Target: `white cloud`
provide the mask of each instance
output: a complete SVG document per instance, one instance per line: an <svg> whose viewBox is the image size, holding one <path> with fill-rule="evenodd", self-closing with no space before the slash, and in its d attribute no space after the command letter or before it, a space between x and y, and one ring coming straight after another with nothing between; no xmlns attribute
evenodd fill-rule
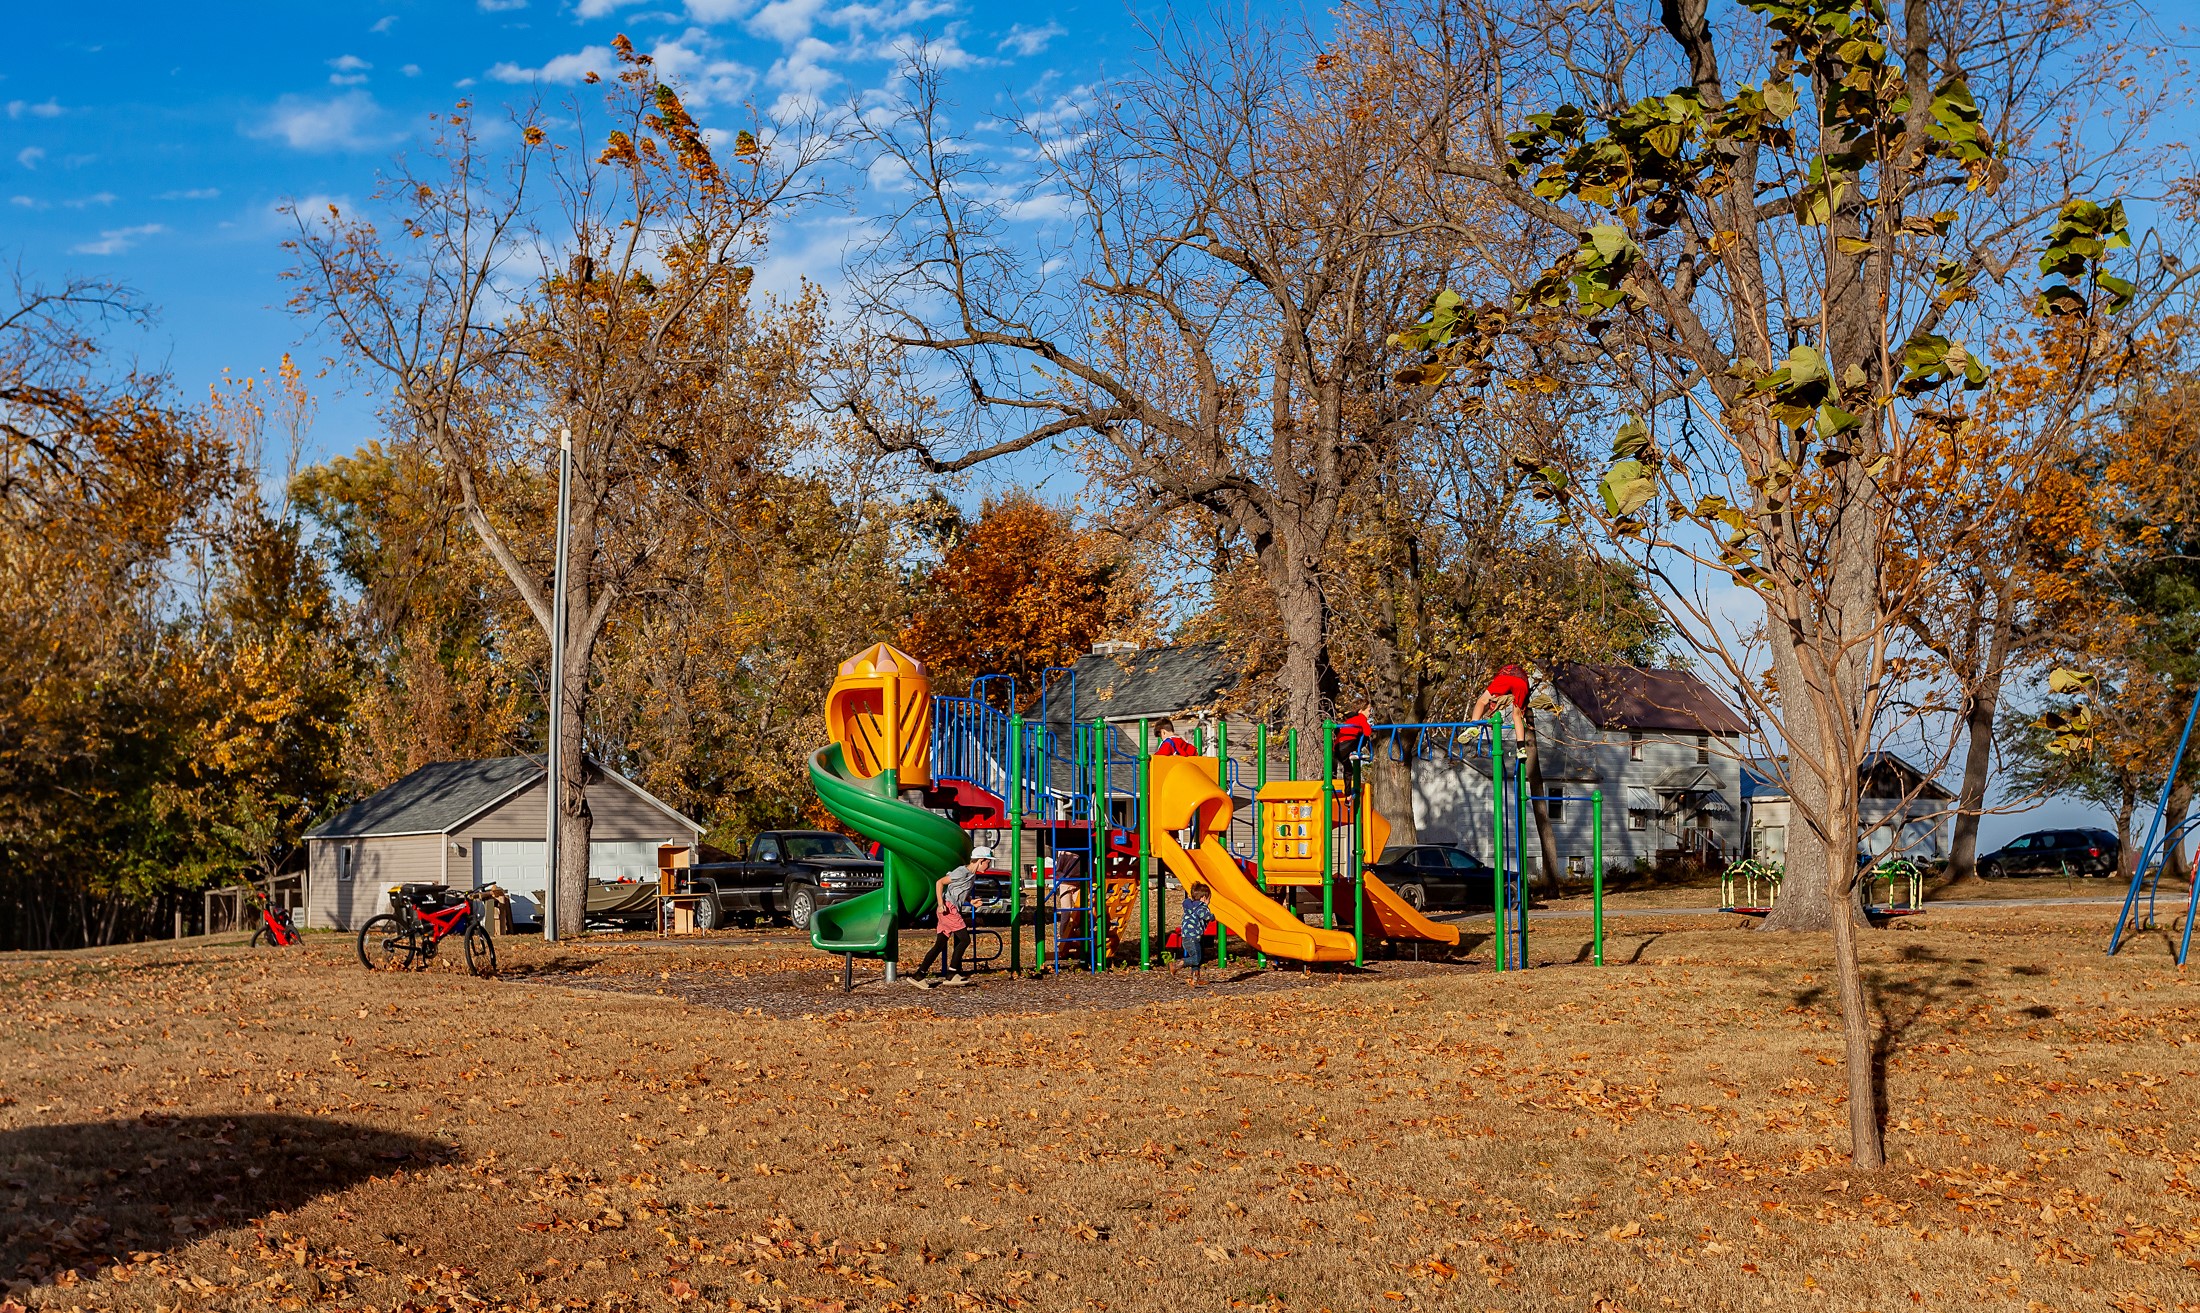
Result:
<svg viewBox="0 0 2200 1313"><path fill-rule="evenodd" d="M26 195L15 195L10 198L10 204L26 209L41 210L48 208L48 203Z"/></svg>
<svg viewBox="0 0 2200 1313"><path fill-rule="evenodd" d="M1066 218L1075 212L1071 197L1058 193L1039 193L1018 199L1002 208L1003 216L1012 221L1045 221Z"/></svg>
<svg viewBox="0 0 2200 1313"><path fill-rule="evenodd" d="M354 91L322 101L290 95L279 100L262 122L244 128L247 135L261 139L281 139L291 147L303 150L328 150L361 149L383 144L386 139L376 137L372 131L382 112L370 92Z"/></svg>
<svg viewBox="0 0 2200 1313"><path fill-rule="evenodd" d="M102 191L84 197L72 199L62 202L67 208L80 209L96 206L104 206L112 204L117 198L113 192Z"/></svg>
<svg viewBox="0 0 2200 1313"><path fill-rule="evenodd" d="M1004 52L1013 51L1018 57L1031 57L1045 51L1053 39L1067 34L1067 29L1050 20L1043 27L1031 28L1021 24L1015 24L999 43L997 49Z"/></svg>
<svg viewBox="0 0 2200 1313"><path fill-rule="evenodd" d="M985 66L994 62L976 55L961 46L951 28L946 34L936 37L921 37L911 34L898 35L881 46L881 53L897 64L905 64L921 52L935 66L944 69L961 69Z"/></svg>
<svg viewBox="0 0 2200 1313"><path fill-rule="evenodd" d="M588 46L580 51L552 58L539 68L527 68L509 62L499 63L488 70L487 76L496 81L508 83L544 82L564 84L579 83L590 72L606 75L615 72L618 66L616 55L606 46Z"/></svg>
<svg viewBox="0 0 2200 1313"><path fill-rule="evenodd" d="M583 20L601 18L621 9L643 2L643 0L581 0L576 9L576 17Z"/></svg>
<svg viewBox="0 0 2200 1313"><path fill-rule="evenodd" d="M208 187L177 190L173 190L158 194L154 199L163 201L202 200L219 198L220 189Z"/></svg>
<svg viewBox="0 0 2200 1313"><path fill-rule="evenodd" d="M164 225L154 223L102 231L98 239L71 248L74 253L105 256L123 253L135 246L141 239L167 231Z"/></svg>
<svg viewBox="0 0 2200 1313"><path fill-rule="evenodd" d="M328 80L329 84L335 86L355 86L367 83L370 79L364 74L331 74Z"/></svg>
<svg viewBox="0 0 2200 1313"><path fill-rule="evenodd" d="M484 12L500 12L518 10L526 7L528 0L477 0L477 7Z"/></svg>
<svg viewBox="0 0 2200 1313"><path fill-rule="evenodd" d="M23 148L15 157L18 164L25 169L35 170L46 155L45 149L35 146Z"/></svg>
<svg viewBox="0 0 2200 1313"><path fill-rule="evenodd" d="M774 63L766 79L785 93L775 105L774 114L784 117L791 117L816 104L824 92L839 81L839 75L824 65L824 61L836 53L834 47L811 36L796 42L784 57Z"/></svg>
<svg viewBox="0 0 2200 1313"><path fill-rule="evenodd" d="M650 53L661 75L667 80L680 86L693 104L739 104L757 83L757 73L753 68L735 61L717 58L704 52L715 44L705 31L692 28L680 37L659 42Z"/></svg>
<svg viewBox="0 0 2200 1313"><path fill-rule="evenodd" d="M398 16L393 14L384 16L372 25L368 31L377 34L385 34L392 30L398 21Z"/></svg>
<svg viewBox="0 0 2200 1313"><path fill-rule="evenodd" d="M720 23L742 16L754 8L754 0L686 0L686 8L691 18L702 23Z"/></svg>
<svg viewBox="0 0 2200 1313"><path fill-rule="evenodd" d="M9 101L6 107L8 117L12 120L20 119L27 115L39 118L51 118L58 117L65 112L56 99L50 98L45 102L33 103L18 99Z"/></svg>
<svg viewBox="0 0 2200 1313"><path fill-rule="evenodd" d="M785 44L792 44L808 36L814 25L818 14L826 0L771 0L745 23L748 30L756 35L765 36Z"/></svg>
<svg viewBox="0 0 2200 1313"><path fill-rule="evenodd" d="M326 61L329 66L337 71L346 73L370 70L374 65L360 57L348 53L337 58Z"/></svg>
<svg viewBox="0 0 2200 1313"><path fill-rule="evenodd" d="M407 77L418 77L421 71L420 65L409 63L401 67L400 72Z"/></svg>

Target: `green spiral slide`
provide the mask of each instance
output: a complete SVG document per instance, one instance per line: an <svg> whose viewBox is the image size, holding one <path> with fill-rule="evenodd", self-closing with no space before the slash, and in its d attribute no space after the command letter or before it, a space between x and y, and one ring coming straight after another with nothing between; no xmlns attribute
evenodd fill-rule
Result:
<svg viewBox="0 0 2200 1313"><path fill-rule="evenodd" d="M813 786L827 810L858 834L879 842L885 854L885 878L881 888L817 910L811 921L812 946L831 953L884 955L892 942L897 910L903 924L931 908L937 879L968 858L969 835L951 820L896 797L891 771L863 779L850 773L841 745L835 742L813 753L808 767Z"/></svg>

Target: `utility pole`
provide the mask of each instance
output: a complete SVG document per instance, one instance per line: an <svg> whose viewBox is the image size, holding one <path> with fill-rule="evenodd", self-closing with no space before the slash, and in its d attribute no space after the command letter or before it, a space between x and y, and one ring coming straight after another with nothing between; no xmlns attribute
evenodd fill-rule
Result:
<svg viewBox="0 0 2200 1313"><path fill-rule="evenodd" d="M557 943L560 906L559 885L559 846L564 696L563 685L566 633L567 577L571 451L569 427L561 426L559 433L558 484L553 571L549 697L550 703L546 763L547 799L547 832L545 856L544 942Z"/></svg>

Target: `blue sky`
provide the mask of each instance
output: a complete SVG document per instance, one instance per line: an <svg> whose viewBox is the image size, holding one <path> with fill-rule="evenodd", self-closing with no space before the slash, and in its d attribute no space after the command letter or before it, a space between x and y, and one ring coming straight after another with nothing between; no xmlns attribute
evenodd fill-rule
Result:
<svg viewBox="0 0 2200 1313"><path fill-rule="evenodd" d="M282 202L364 204L382 167L462 96L483 107L565 94L587 70L607 68L609 41L623 31L683 88L704 124L805 95L836 101L885 83L913 41L931 42L966 117L1044 106L1137 59L1144 40L1128 0L1089 0L1045 6L938 0L363 0L305 5L222 4L28 5L13 18L0 79L0 248L34 281L90 274L134 286L160 314L152 328L119 344L172 373L185 396L196 398L222 373L267 370L288 350L317 369L320 349L285 309ZM845 215L825 211L781 234L763 276L766 286L836 281ZM376 435L371 402L348 377L316 379L322 410L308 459L345 452ZM1990 843L2036 826L2094 818L2059 802L2028 816L1988 817L1983 828Z"/></svg>
<svg viewBox="0 0 2200 1313"><path fill-rule="evenodd" d="M1043 6L920 0L875 4L800 0L368 0L304 5L220 4L28 5L11 19L0 95L0 248L34 280L86 275L117 279L137 289L161 316L151 331L122 343L148 362L169 367L186 396L199 397L221 371L258 372L301 345L304 326L283 310L284 200L366 202L380 170L439 112L466 96L484 107L564 94L590 68L606 68L611 38L625 32L684 88L700 120L734 119L749 100L767 109L787 96L816 95L832 102L883 83L912 41L926 41L951 70L965 111L975 114L1049 102L1136 53L1139 39L1123 0ZM349 380L326 378L312 457L347 451L374 434L371 405ZM830 284L840 249L823 217L780 238L765 281L791 284L802 272Z"/></svg>

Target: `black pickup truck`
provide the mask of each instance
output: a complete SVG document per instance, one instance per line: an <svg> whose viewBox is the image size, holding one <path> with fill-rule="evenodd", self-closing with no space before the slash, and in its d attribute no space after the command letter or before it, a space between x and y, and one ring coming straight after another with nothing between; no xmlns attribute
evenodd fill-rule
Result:
<svg viewBox="0 0 2200 1313"><path fill-rule="evenodd" d="M848 836L823 831L779 830L757 834L745 860L698 864L685 869L688 890L706 895L696 906L697 927L704 929L778 921L806 931L815 909L881 887L884 863L868 854L868 846Z"/></svg>

